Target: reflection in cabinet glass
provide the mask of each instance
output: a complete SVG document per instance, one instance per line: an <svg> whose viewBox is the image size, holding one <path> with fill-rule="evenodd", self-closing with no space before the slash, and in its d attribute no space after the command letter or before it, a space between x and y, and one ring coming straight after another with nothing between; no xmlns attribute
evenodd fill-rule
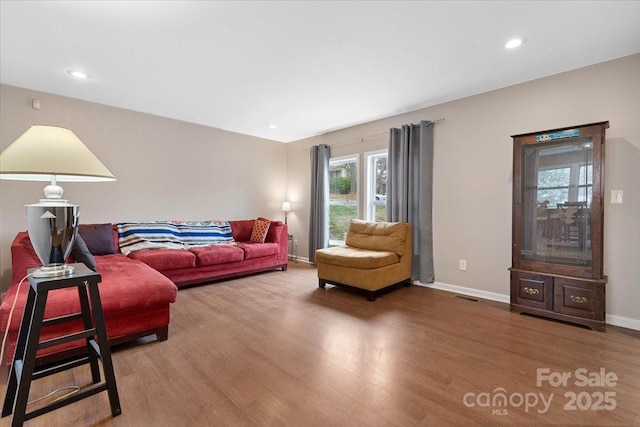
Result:
<svg viewBox="0 0 640 427"><path fill-rule="evenodd" d="M513 311L524 312L582 324L598 330L604 330L604 285L606 278L603 274L603 211L604 151L605 129L609 127L608 122L592 124L544 131L514 136L513 169L513 245L511 275L511 307Z"/></svg>

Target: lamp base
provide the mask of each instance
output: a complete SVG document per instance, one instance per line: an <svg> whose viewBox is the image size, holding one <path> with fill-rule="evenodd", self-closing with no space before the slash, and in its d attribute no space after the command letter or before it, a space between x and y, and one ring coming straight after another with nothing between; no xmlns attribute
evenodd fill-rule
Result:
<svg viewBox="0 0 640 427"><path fill-rule="evenodd" d="M58 277L71 275L74 271L74 267L64 264L51 264L53 265L43 266L39 268L32 273L33 277L37 278L41 278Z"/></svg>

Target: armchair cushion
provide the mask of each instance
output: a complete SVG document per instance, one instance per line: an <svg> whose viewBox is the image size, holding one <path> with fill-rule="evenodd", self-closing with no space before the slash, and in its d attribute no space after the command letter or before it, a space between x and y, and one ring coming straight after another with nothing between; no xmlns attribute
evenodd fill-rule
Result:
<svg viewBox="0 0 640 427"><path fill-rule="evenodd" d="M399 256L393 252L383 251L365 250L343 246L321 249L315 253L318 261L337 266L342 266L363 269L371 269L383 267L389 265L399 263Z"/></svg>
<svg viewBox="0 0 640 427"><path fill-rule="evenodd" d="M406 233L406 227L404 223L394 222L369 222L355 219L350 222L349 230L346 237L346 245L351 247L379 251L387 251L394 252L399 256L403 255Z"/></svg>

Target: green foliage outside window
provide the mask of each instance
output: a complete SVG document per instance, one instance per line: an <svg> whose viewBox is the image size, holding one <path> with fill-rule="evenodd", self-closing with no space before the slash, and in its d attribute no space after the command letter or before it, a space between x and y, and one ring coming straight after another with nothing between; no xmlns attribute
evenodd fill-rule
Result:
<svg viewBox="0 0 640 427"><path fill-rule="evenodd" d="M351 190L351 179L346 176L336 176L330 179L330 193L335 194L349 194Z"/></svg>

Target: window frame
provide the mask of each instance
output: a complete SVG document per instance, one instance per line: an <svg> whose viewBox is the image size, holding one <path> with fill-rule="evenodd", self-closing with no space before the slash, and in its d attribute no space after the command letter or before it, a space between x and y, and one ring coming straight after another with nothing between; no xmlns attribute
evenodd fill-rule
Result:
<svg viewBox="0 0 640 427"><path fill-rule="evenodd" d="M383 157L387 159L387 174L388 172L388 149L382 149L378 150L370 151L364 153L365 162L366 164L365 173L366 189L363 206L365 215L363 217L368 221L376 221L375 209L376 203L375 199L376 191L376 176L375 163L379 158ZM384 203L386 209L386 199Z"/></svg>

